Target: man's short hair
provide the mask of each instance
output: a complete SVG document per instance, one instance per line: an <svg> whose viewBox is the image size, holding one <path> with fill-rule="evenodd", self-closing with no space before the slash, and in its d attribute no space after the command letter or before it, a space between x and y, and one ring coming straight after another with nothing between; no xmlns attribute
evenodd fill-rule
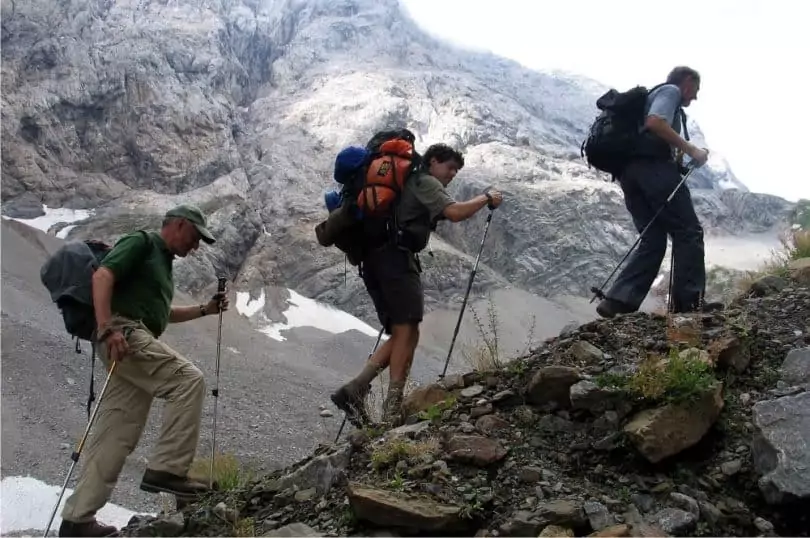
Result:
<svg viewBox="0 0 810 538"><path fill-rule="evenodd" d="M696 82L700 82L700 75L697 70L687 66L677 66L671 70L667 77L666 83L679 85L687 79L692 77Z"/></svg>
<svg viewBox="0 0 810 538"><path fill-rule="evenodd" d="M423 160L426 166L429 166L432 158L436 158L437 162L442 163L453 159L458 165L459 170L463 168L464 164L464 159L461 153L457 151L445 144L438 143L430 146L425 152L423 156Z"/></svg>

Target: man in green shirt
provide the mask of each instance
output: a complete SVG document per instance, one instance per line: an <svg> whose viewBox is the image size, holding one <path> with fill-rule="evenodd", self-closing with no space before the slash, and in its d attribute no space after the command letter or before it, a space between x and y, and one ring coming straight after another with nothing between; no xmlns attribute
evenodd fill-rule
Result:
<svg viewBox="0 0 810 538"><path fill-rule="evenodd" d="M400 422L403 391L419 338L419 325L424 317L423 292L420 274L421 270L415 255L427 246L431 232L438 220L464 221L489 205L496 208L503 200L500 192L492 190L464 202L457 202L444 190L464 165L462 154L443 144L436 144L429 147L424 154L422 170L406 182L398 207L397 220L400 231L398 245L390 242L368 255L362 263L362 274L365 286L375 306L379 320L387 334L391 336L374 354L357 377L338 389L331 397L336 406L347 414L348 419L358 428L368 423L364 402L372 381L385 367L390 367L389 389L383 407L383 422L393 427Z"/></svg>
<svg viewBox="0 0 810 538"><path fill-rule="evenodd" d="M201 240L210 245L215 241L200 210L194 206L180 205L166 213L160 232L135 232L122 237L104 259L91 280L100 356L109 369L113 360L118 363L110 380L86 448L86 460L75 492L66 500L59 536L108 536L117 534L115 527L99 523L94 516L109 500L125 461L139 441L154 398L166 400L162 430L150 462L142 478L141 489L151 492L166 492L183 499L192 498L208 488L188 478L187 473L196 451L205 389L203 375L197 367L180 354L158 339L169 324L193 320L228 308L227 292L215 295L208 303L195 306L172 306L174 291L172 268L174 257L184 257L198 248Z"/></svg>

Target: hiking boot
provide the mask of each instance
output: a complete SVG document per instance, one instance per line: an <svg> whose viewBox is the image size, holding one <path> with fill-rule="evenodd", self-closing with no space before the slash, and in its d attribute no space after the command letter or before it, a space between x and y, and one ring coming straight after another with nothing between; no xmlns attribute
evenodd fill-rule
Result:
<svg viewBox="0 0 810 538"><path fill-rule="evenodd" d="M725 305L721 302L707 302L702 305L701 311L704 313L709 313L714 312L721 311L725 309Z"/></svg>
<svg viewBox="0 0 810 538"><path fill-rule="evenodd" d="M163 492L174 495L179 498L192 498L210 491L207 485L191 479L163 471L152 470L147 468L144 474L140 485L140 489L151 493L159 493Z"/></svg>
<svg viewBox="0 0 810 538"><path fill-rule="evenodd" d="M403 395L401 390L391 390L389 387L389 392L383 406L383 414L381 420L382 424L388 429L395 428L402 424L402 407Z"/></svg>
<svg viewBox="0 0 810 538"><path fill-rule="evenodd" d="M606 298L600 302L596 309L597 313L604 318L612 318L619 314L625 314L634 312L636 309L623 302L608 298Z"/></svg>
<svg viewBox="0 0 810 538"><path fill-rule="evenodd" d="M725 309L725 305L721 302L707 302L698 307L693 306L689 308L681 310L675 309L673 313L687 314L692 313L699 313L703 314L716 312L721 311Z"/></svg>
<svg viewBox="0 0 810 538"><path fill-rule="evenodd" d="M100 537L119 536L119 532L117 528L111 525L105 525L95 520L88 522L75 523L63 519L58 532L59 537Z"/></svg>
<svg viewBox="0 0 810 538"><path fill-rule="evenodd" d="M356 390L349 384L341 387L334 393L330 397L335 406L346 414L347 418L352 425L359 429L363 428L371 422L365 407L365 394ZM371 389L369 384L366 392Z"/></svg>

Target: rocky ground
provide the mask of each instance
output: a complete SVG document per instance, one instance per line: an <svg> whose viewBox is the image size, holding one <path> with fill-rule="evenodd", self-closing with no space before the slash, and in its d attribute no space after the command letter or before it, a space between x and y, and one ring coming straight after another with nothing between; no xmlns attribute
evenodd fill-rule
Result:
<svg viewBox="0 0 810 538"><path fill-rule="evenodd" d="M669 317L638 313L570 328L529 354L493 371L450 376L438 383L412 390L405 401L406 426L385 432L371 428L352 433L347 443L322 447L308 459L237 488L213 494L210 499L159 519L135 518L123 532L127 535L387 536L406 535L547 536L808 536L810 525L810 455L804 448L810 441L810 259L797 261L791 277L764 277L723 312L692 317Z"/></svg>

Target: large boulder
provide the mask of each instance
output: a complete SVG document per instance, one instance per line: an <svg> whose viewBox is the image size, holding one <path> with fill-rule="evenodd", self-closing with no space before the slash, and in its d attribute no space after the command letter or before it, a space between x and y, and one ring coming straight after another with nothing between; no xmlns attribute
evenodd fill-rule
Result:
<svg viewBox="0 0 810 538"><path fill-rule="evenodd" d="M642 455L652 463L657 463L694 445L705 435L717 419L724 406L722 395L722 383L718 382L715 386L693 401L681 404L669 404L659 407L640 411L624 426L624 431Z"/></svg>
<svg viewBox="0 0 810 538"><path fill-rule="evenodd" d="M755 468L762 475L759 481L759 486L767 502L774 504L786 503L799 499L806 500L810 498L810 422L810 391L759 402L752 409L754 429L753 456Z"/></svg>

